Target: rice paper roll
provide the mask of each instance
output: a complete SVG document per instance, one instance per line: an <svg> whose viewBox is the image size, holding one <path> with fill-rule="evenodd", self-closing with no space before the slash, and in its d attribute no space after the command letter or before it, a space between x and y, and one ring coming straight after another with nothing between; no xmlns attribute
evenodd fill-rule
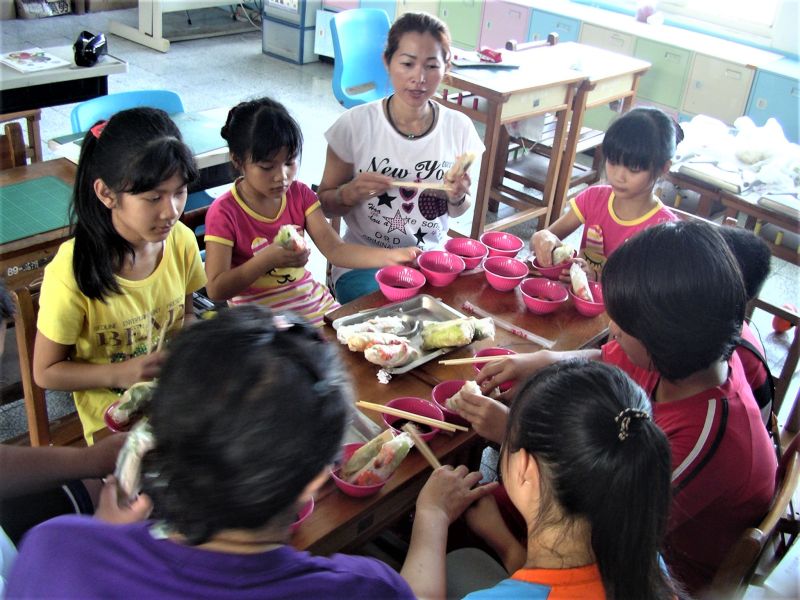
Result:
<svg viewBox="0 0 800 600"><path fill-rule="evenodd" d="M156 381L140 382L133 385L123 394L117 406L110 411L109 416L118 426L123 426L128 423L133 415L144 410L149 404L156 386Z"/></svg>
<svg viewBox="0 0 800 600"><path fill-rule="evenodd" d="M281 226L273 242L288 250L297 251L302 250L306 248L306 242L303 236L299 234L295 226L290 224L286 224Z"/></svg>
<svg viewBox="0 0 800 600"><path fill-rule="evenodd" d="M475 331L474 321L468 318L439 322L424 322L422 331L423 349L433 349L465 346L472 342Z"/></svg>
<svg viewBox="0 0 800 600"><path fill-rule="evenodd" d="M570 269L570 275L571 283L574 293L579 297L589 302L594 302L593 296L589 287L588 280L586 274L578 263L573 263Z"/></svg>
<svg viewBox="0 0 800 600"><path fill-rule="evenodd" d="M474 380L467 380L464 384L455 394L446 400L445 404L446 408L455 411L460 411L460 404L464 392L477 395L482 395L482 391L478 385Z"/></svg>
<svg viewBox="0 0 800 600"><path fill-rule="evenodd" d="M552 252L552 261L553 265L557 265L562 263L572 258L573 254L575 253L575 249L569 244L562 244L554 249Z"/></svg>
<svg viewBox="0 0 800 600"><path fill-rule="evenodd" d="M381 447L393 438L393 433L391 429L387 429L382 432L370 440L354 452L341 468L340 475L341 478L347 480L359 471L378 454Z"/></svg>
<svg viewBox="0 0 800 600"><path fill-rule="evenodd" d="M372 363L384 367L399 367L405 365L418 359L420 355L419 351L409 343L403 340L400 344L376 344L369 347L364 351L364 355L367 360Z"/></svg>
<svg viewBox="0 0 800 600"><path fill-rule="evenodd" d="M337 331L337 338L340 343L346 344L349 337L356 333L371 332L397 333L403 330L405 326L402 319L397 316L386 316L384 317L375 317L371 319L350 325L342 325Z"/></svg>
<svg viewBox="0 0 800 600"><path fill-rule="evenodd" d="M489 317L479 319L475 317L469 317L474 327L474 335L473 340L480 340L490 338L494 338L496 332L495 329L495 325L493 319Z"/></svg>
<svg viewBox="0 0 800 600"><path fill-rule="evenodd" d="M348 348L352 351L363 351L375 344L398 344L407 343L406 339L390 333L376 332L362 332L351 335L347 340Z"/></svg>
<svg viewBox="0 0 800 600"><path fill-rule="evenodd" d="M376 485L384 482L394 473L413 446L413 441L408 433L403 432L382 445L378 453L374 458L347 481L356 485Z"/></svg>

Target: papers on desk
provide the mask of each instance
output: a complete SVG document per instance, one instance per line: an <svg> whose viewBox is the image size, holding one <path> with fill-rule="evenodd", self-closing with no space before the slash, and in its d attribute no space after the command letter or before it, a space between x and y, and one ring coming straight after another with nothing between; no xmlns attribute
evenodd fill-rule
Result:
<svg viewBox="0 0 800 600"><path fill-rule="evenodd" d="M678 172L687 176L710 184L720 189L728 191L737 194L742 192L744 185L741 173L738 168L734 170L730 170L722 168L711 162L690 162L682 164L678 169Z"/></svg>
<svg viewBox="0 0 800 600"><path fill-rule="evenodd" d="M71 65L72 63L56 56L37 47L27 49L9 52L0 54L0 63L4 64L20 72L27 73Z"/></svg>

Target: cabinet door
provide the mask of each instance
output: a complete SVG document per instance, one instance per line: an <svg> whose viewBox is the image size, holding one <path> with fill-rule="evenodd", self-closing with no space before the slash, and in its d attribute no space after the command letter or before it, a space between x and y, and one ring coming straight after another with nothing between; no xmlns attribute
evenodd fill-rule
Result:
<svg viewBox="0 0 800 600"><path fill-rule="evenodd" d="M694 114L705 114L719 119L729 124L744 113L748 95L753 79L753 69L696 53L690 73L688 85L682 106L684 112Z"/></svg>
<svg viewBox="0 0 800 600"><path fill-rule="evenodd" d="M396 2L393 0L361 0L360 5L361 8L375 8L384 10L388 15L390 23L395 21Z"/></svg>
<svg viewBox="0 0 800 600"><path fill-rule="evenodd" d="M335 12L323 10L318 10L316 14L315 40L314 45L314 52L318 55L333 58L334 53L330 23L331 19L335 16Z"/></svg>
<svg viewBox="0 0 800 600"><path fill-rule="evenodd" d="M758 71L749 100L746 113L757 125L761 126L771 117L775 118L783 128L786 138L793 143L800 143L800 82L796 79L765 71Z"/></svg>
<svg viewBox="0 0 800 600"><path fill-rule="evenodd" d="M531 24L528 34L528 41L542 40L547 39L548 34L552 32L558 33L560 42L574 41L578 41L580 26L580 21L574 19L543 11L532 9Z"/></svg>
<svg viewBox="0 0 800 600"><path fill-rule="evenodd" d="M341 10L345 10L354 8L358 8L360 4L360 0L323 0L322 3L323 8L326 8L338 11Z"/></svg>
<svg viewBox="0 0 800 600"><path fill-rule="evenodd" d="M483 0L448 0L440 4L439 17L447 24L451 34L452 45L457 48L473 50L477 47L481 25L483 9Z"/></svg>
<svg viewBox="0 0 800 600"><path fill-rule="evenodd" d="M497 49L503 49L507 40L514 39L520 42L525 42L529 28L531 9L507 2L488 2L485 6L480 41L480 47L487 47Z"/></svg>
<svg viewBox="0 0 800 600"><path fill-rule="evenodd" d="M586 23L581 25L580 42L591 46L600 48L628 56L633 56L636 38L632 35Z"/></svg>
<svg viewBox="0 0 800 600"><path fill-rule="evenodd" d="M438 0L398 0L396 8L397 17L406 12L426 12L433 15L439 15L440 3Z"/></svg>
<svg viewBox="0 0 800 600"><path fill-rule="evenodd" d="M638 97L677 109L681 106L681 100L688 71L691 52L683 49L639 38L636 43L634 55L651 63L651 67L641 78L638 90Z"/></svg>

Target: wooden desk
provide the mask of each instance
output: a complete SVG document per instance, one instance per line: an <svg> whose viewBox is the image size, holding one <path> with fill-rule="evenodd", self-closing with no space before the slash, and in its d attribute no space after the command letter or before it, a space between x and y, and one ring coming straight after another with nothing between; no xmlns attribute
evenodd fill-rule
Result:
<svg viewBox="0 0 800 600"><path fill-rule="evenodd" d="M418 494L430 474L427 462L418 452L412 451L379 494L366 498L351 498L340 492L330 480L325 484L316 498L315 511L293 536L293 546L322 554L353 550L412 510ZM458 308L467 300L535 333L548 337L556 342L555 348L561 350L582 348L593 344L605 334L608 321L606 314L590 319L580 316L569 303L550 316L536 316L526 311L519 290L502 294L488 287L483 273L461 276L453 285L443 288L427 286L420 291L440 298L449 305ZM361 353L351 352L343 345L339 345L341 358L353 381L356 399L384 404L392 398L408 395L430 399L433 385L445 379L474 379L472 365L452 367L438 365L438 359L402 375L394 376L388 384L380 384L376 377L377 367L367 362ZM430 442L431 448L443 464L467 464L472 450L481 446L479 437L472 431L451 435L440 433ZM451 353L447 357L470 356L477 348L500 345L521 352L535 351L539 347L498 328L496 339L477 342ZM326 317L326 322L367 309L382 306L389 303L378 291L350 303ZM335 334L328 325L325 333L336 344ZM375 422L382 424L380 414L367 412Z"/></svg>
<svg viewBox="0 0 800 600"><path fill-rule="evenodd" d="M5 279L6 286L11 289L29 285L42 276L44 266L51 260L60 244L70 237L70 227L65 226L50 230L39 232L32 236L14 240L0 245L0 273ZM50 176L56 177L72 187L76 171L76 165L65 159L41 162L0 172L0 188L25 181L30 181ZM0 215L4 212L0 205Z"/></svg>
<svg viewBox="0 0 800 600"><path fill-rule="evenodd" d="M578 86L586 77L558 58L564 55L565 44L537 49L526 54L520 69L466 68L455 68L446 74L440 87L443 93L435 98L444 105L464 113L474 120L485 124L484 146L485 150L480 168L471 234L475 239L485 230L504 229L521 222L538 217L549 219L566 132L568 113ZM502 187L502 177L507 156L508 136L503 125L545 113L555 113L557 120L553 151L554 159L550 161L543 200L532 202L530 197ZM516 214L486 226L486 213L490 199L510 204L519 210Z"/></svg>
<svg viewBox="0 0 800 600"><path fill-rule="evenodd" d="M111 55L103 56L93 67L79 67L74 64L72 46L45 48L47 52L73 63L68 66L29 73L22 73L5 65L0 65L0 112L5 113L75 103L108 94L108 75L127 73L127 63Z"/></svg>

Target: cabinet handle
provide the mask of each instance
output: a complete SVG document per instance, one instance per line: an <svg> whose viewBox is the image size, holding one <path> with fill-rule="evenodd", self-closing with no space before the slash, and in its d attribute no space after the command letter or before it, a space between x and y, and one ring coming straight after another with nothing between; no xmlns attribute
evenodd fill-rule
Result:
<svg viewBox="0 0 800 600"><path fill-rule="evenodd" d="M731 69L726 69L725 72L725 77L730 78L736 80L741 80L742 74L740 71L738 71Z"/></svg>
<svg viewBox="0 0 800 600"><path fill-rule="evenodd" d="M800 97L800 93L798 89L798 87L793 87L791 90L790 94L794 97Z"/></svg>
<svg viewBox="0 0 800 600"><path fill-rule="evenodd" d="M568 32L571 31L571 26L567 23L558 22L556 25L556 29L557 29Z"/></svg>
<svg viewBox="0 0 800 600"><path fill-rule="evenodd" d="M513 10L509 10L508 17L511 19L517 20L521 19L521 12L516 10L511 9Z"/></svg>
<svg viewBox="0 0 800 600"><path fill-rule="evenodd" d="M620 36L615 34L611 36L611 40L619 47L620 47L624 46L625 40Z"/></svg>
<svg viewBox="0 0 800 600"><path fill-rule="evenodd" d="M667 60L675 62L679 62L680 60L680 55L676 53L670 52L665 52L663 57Z"/></svg>

